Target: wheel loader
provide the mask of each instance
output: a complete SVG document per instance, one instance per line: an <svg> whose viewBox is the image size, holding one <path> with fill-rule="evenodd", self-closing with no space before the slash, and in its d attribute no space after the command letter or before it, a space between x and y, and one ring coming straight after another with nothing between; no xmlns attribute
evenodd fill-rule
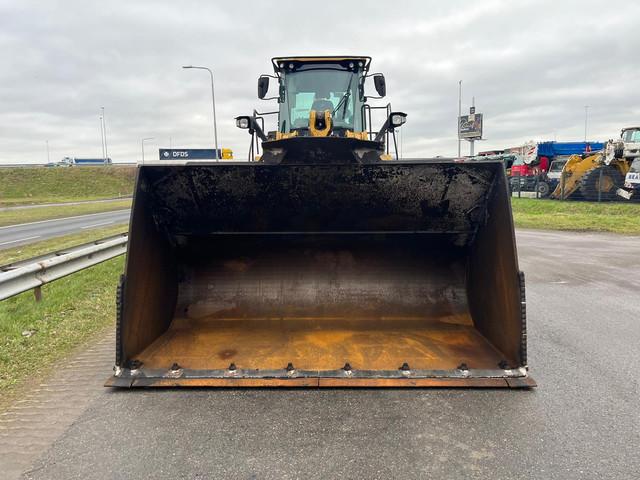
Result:
<svg viewBox="0 0 640 480"><path fill-rule="evenodd" d="M236 117L236 124L250 134L249 161L194 162L146 164L138 168L125 270L118 290L116 363L107 387L498 387L527 388L535 385L527 368L524 278L518 267L511 210L503 162L466 162L455 159L398 160L395 137L408 115L369 102L386 94L385 76L369 73L371 58L364 56L280 57L272 59L274 73L258 78L258 97L278 102L274 131L266 131L265 113ZM385 119L376 131L370 123L376 109ZM269 83L275 84L275 96L268 98Z"/></svg>
<svg viewBox="0 0 640 480"><path fill-rule="evenodd" d="M560 181L550 196L555 199L582 198L589 201L616 200L618 195L625 197L623 188L625 181L625 176L628 172L632 163L635 158L640 158L640 150L637 138L640 138L640 127L635 127L623 128L619 139L606 141L602 150L581 155L572 155L565 164L560 177Z"/></svg>

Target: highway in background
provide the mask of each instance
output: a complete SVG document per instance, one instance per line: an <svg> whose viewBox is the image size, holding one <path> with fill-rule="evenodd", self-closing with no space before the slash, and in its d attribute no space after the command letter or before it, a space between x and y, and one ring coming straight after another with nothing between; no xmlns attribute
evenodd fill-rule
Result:
<svg viewBox="0 0 640 480"><path fill-rule="evenodd" d="M0 227L0 250L19 246L51 238L80 232L84 230L111 226L129 223L130 209L119 210L39 221Z"/></svg>

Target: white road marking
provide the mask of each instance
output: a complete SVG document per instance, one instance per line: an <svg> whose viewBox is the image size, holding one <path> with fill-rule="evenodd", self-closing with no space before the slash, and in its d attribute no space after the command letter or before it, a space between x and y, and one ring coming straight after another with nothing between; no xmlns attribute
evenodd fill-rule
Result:
<svg viewBox="0 0 640 480"><path fill-rule="evenodd" d="M109 224L114 223L114 221L107 221L109 222L104 222L96 224L89 225L81 227L81 229L86 229Z"/></svg>
<svg viewBox="0 0 640 480"><path fill-rule="evenodd" d="M40 235L36 236L26 237L21 239L10 241L0 243L0 245L6 245L8 244L20 242L28 240L36 239L42 237Z"/></svg>

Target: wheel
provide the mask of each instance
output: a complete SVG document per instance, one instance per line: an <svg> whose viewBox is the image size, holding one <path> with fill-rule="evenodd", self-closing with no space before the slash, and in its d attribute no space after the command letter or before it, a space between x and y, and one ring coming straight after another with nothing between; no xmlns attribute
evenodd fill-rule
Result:
<svg viewBox="0 0 640 480"><path fill-rule="evenodd" d="M550 193L551 189L549 184L545 182L539 182L536 187L536 191L540 198L546 198Z"/></svg>
<svg viewBox="0 0 640 480"><path fill-rule="evenodd" d="M617 188L621 188L624 182L624 177L616 168L608 165L593 168L586 173L581 180L579 189L582 195L585 199L590 201L607 200L615 199Z"/></svg>

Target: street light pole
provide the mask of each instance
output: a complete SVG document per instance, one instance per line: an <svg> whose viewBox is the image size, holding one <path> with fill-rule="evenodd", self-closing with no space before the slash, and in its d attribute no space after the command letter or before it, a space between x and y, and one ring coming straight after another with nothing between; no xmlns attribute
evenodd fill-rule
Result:
<svg viewBox="0 0 640 480"><path fill-rule="evenodd" d="M215 103L214 79L213 72L208 67L198 66L194 66L191 65L187 66L183 66L182 69L196 69L205 70L209 72L210 77L211 81L212 101L212 106L214 129L214 158L217 162L219 160L218 151L217 126Z"/></svg>
<svg viewBox="0 0 640 480"><path fill-rule="evenodd" d="M142 160L142 164L144 165L144 142L148 140L152 140L156 137L149 137L145 138L142 138L141 141Z"/></svg>
<svg viewBox="0 0 640 480"><path fill-rule="evenodd" d="M457 122L458 144L458 158L462 157L461 156L461 149L460 128L461 107L462 85L462 80L459 81L459 82L458 115Z"/></svg>
<svg viewBox="0 0 640 480"><path fill-rule="evenodd" d="M107 138L106 127L106 123L104 111L104 106L102 106L101 109L101 116L102 126L104 147L104 156L105 162L108 158Z"/></svg>
<svg viewBox="0 0 640 480"><path fill-rule="evenodd" d="M99 119L100 121L101 146L102 150L102 156L103 160L106 158L105 151L104 137L103 118L101 114Z"/></svg>
<svg viewBox="0 0 640 480"><path fill-rule="evenodd" d="M584 130L584 141L586 144L587 140L587 135L588 115L588 110L590 107L589 105L585 105L584 107L585 111Z"/></svg>

